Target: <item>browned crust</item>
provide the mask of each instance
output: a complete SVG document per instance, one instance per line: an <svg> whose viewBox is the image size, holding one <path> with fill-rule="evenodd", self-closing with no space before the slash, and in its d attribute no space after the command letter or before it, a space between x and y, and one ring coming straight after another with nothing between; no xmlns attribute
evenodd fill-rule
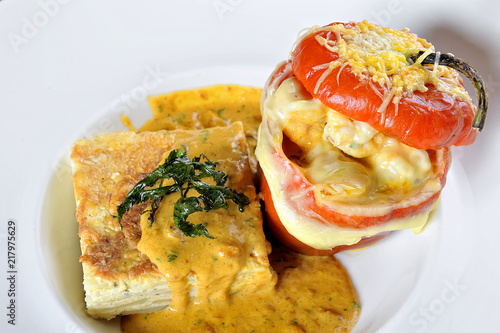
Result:
<svg viewBox="0 0 500 333"><path fill-rule="evenodd" d="M79 232L82 254L79 261L88 266L94 276L111 280L136 278L144 274L164 278L153 263L136 248L141 236L140 217L148 203L136 205L123 216L121 228L118 222L116 209L136 183L156 168L165 153L171 150L193 142L199 141L202 135L200 130L175 130L171 131L143 132L139 133L129 132L104 133L91 138L77 141L74 146L71 155L73 166L73 182L77 203L76 218L79 223ZM229 126L235 126L242 132L241 122ZM216 127L205 131L216 131L221 130Z"/></svg>
<svg viewBox="0 0 500 333"><path fill-rule="evenodd" d="M76 217L79 224L79 235L81 239L82 254L80 258L81 262L88 265L95 276L106 279L134 278L144 274L160 274L154 264L136 249L141 234L139 222L141 214L145 205L139 205L127 213L122 220L123 229L120 228L116 215L116 208L136 183L157 167L163 154L171 148L175 135L166 131L153 133L148 132L139 134L131 133L104 134L85 140L80 140L74 145L71 156L74 167L73 177L77 207Z"/></svg>

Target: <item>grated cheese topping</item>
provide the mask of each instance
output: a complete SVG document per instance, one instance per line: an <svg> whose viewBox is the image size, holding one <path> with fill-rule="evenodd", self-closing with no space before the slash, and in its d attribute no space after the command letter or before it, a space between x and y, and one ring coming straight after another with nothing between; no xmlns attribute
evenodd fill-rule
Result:
<svg viewBox="0 0 500 333"><path fill-rule="evenodd" d="M447 93L457 99L470 101L470 97L461 84L461 78L455 70L438 64L439 55L434 65L421 65L422 60L435 51L433 45L411 33L409 29L397 30L383 27L363 21L347 27L343 23L320 28L314 26L308 33L327 32L325 37L318 35L314 36L318 43L338 55L338 59L329 63L316 66L317 69L326 68L315 87L316 94L325 78L337 67L349 65L352 72L363 82L374 83L387 88L378 112L383 112L391 100L395 105L399 102L402 96L411 96L415 90L423 92L429 90L425 85L432 84L440 91ZM420 51L426 52L414 63L409 59L410 55L418 53Z"/></svg>

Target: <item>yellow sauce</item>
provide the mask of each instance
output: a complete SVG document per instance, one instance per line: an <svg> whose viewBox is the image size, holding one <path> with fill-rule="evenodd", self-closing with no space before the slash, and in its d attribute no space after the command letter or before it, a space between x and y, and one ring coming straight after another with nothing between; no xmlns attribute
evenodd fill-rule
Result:
<svg viewBox="0 0 500 333"><path fill-rule="evenodd" d="M189 216L188 221L194 224L204 224L214 239L202 237L186 237L175 227L173 219L173 205L181 196L177 193L168 195L162 201L155 215L155 222L151 225L147 214L142 214L141 221L142 236L137 248L151 260L166 277L172 292L172 309L181 310L186 307L196 286L196 296L193 301L200 304L224 301L232 294L242 291L251 293L261 289L270 289L276 282L275 274L269 265L267 257L269 248L265 239L262 226L262 216L259 203L252 180L252 174L249 167L246 143L240 121L230 126L208 131L207 140L194 141L189 145L188 154L190 158L204 154L211 160L219 163L217 169L230 175L226 185L248 196L251 204L241 213L236 204L229 202L228 210L223 209L195 213ZM191 190L190 196L197 193Z"/></svg>
<svg viewBox="0 0 500 333"><path fill-rule="evenodd" d="M127 316L122 319L122 332L257 332L349 332L354 326L360 314L358 299L349 277L342 266L333 256L325 257L318 257L299 255L280 248L276 246L270 256L271 264L279 275L278 282L274 290L266 292L248 293L238 293L231 296L227 301L214 303L209 306L191 303L182 311L175 311L169 308L156 313Z"/></svg>
<svg viewBox="0 0 500 333"><path fill-rule="evenodd" d="M270 248L264 236L259 201L252 179L255 175L248 158L247 142L251 145L248 139L257 128L256 118L260 120L260 111L257 107L260 97L253 88L234 86L214 86L190 91L177 92L149 99L156 116L140 130L164 129L163 124L177 125L170 119L177 119L175 114L188 114L182 119L203 119L203 100L210 110L221 110L228 124L237 121L253 120L243 124L236 123L223 130L216 130L217 138L211 136L212 131L202 130L211 127L209 123L197 122L196 128L207 135L189 145L188 154L191 158L202 153L212 160L220 163L218 168L229 175L228 186L246 194L252 203L241 213L235 204L230 203L229 209L191 214L188 220L193 224L203 223L214 239L202 237L189 238L181 234L173 225L173 203L179 198L175 194L167 196L159 206L154 224L149 223L147 213L141 216L142 235L137 248L151 260L166 277L172 290L172 304L166 309L155 313L130 315L122 318L121 332L348 332L353 328L359 316L360 310L357 294L346 271L334 257L311 257L295 254L273 243L273 252L268 256ZM245 99L245 105L253 105L242 118L242 95ZM193 97L202 94L202 100ZM193 108L199 111L189 113Z"/></svg>
<svg viewBox="0 0 500 333"><path fill-rule="evenodd" d="M257 131L261 122L260 103L262 89L236 85L216 85L207 87L172 92L167 94L147 97L153 113L153 118L144 124L138 131L151 131L181 129L201 129L219 126L224 126L236 121L242 121L246 138L249 148L250 160L252 171L256 174L258 168L254 153L257 142Z"/></svg>

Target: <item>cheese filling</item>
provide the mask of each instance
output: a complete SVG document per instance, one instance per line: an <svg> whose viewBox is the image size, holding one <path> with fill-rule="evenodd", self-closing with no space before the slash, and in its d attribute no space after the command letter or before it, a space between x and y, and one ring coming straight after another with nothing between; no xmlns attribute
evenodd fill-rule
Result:
<svg viewBox="0 0 500 333"><path fill-rule="evenodd" d="M365 123L352 120L331 109L304 93L303 87L297 79L289 77L275 91L271 91L262 107L263 117L256 154L269 185L277 213L288 232L304 243L318 249L328 249L336 246L355 244L364 237L369 237L382 232L409 228L421 230L427 221L429 211L408 219L391 221L363 229L345 228L321 222L322 218L304 208L291 207L289 197L283 195L287 180L282 166L273 155L273 150L286 154L313 185L316 201L326 203L342 214L360 216L382 216L399 207L408 207L428 198L441 189L440 181L433 177L432 166L427 152L407 146L375 130ZM297 191L292 199L296 202L302 201L307 191ZM282 146L284 140L292 141L295 151Z"/></svg>

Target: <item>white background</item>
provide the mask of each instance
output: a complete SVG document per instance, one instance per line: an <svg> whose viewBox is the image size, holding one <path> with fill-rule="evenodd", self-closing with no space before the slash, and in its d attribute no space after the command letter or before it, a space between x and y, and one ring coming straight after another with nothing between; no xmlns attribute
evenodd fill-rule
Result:
<svg viewBox="0 0 500 333"><path fill-rule="evenodd" d="M496 1L411 1L407 0L357 1L265 1L261 0L111 1L46 0L38 1L0 0L0 178L0 332L54 332L117 331L116 323L96 324L82 316L78 249L67 158L71 145L76 139L102 131L124 130L119 121L119 114L127 113L138 127L151 115L142 93L158 93L216 83L235 83L262 86L274 65L286 58L299 31L306 27L334 22L366 20L395 28L409 28L435 45L438 51L452 53L469 61L484 76L490 99L490 107L485 129L473 146L454 149L454 162L442 203L433 223L419 236L401 232L369 250L344 254L339 257L351 273L360 295L364 311L356 332L496 332L500 326L500 293L497 236L500 232L498 213L500 178L499 95L500 89L500 33L499 6ZM10 219L16 223L16 326L8 325L7 223Z"/></svg>

